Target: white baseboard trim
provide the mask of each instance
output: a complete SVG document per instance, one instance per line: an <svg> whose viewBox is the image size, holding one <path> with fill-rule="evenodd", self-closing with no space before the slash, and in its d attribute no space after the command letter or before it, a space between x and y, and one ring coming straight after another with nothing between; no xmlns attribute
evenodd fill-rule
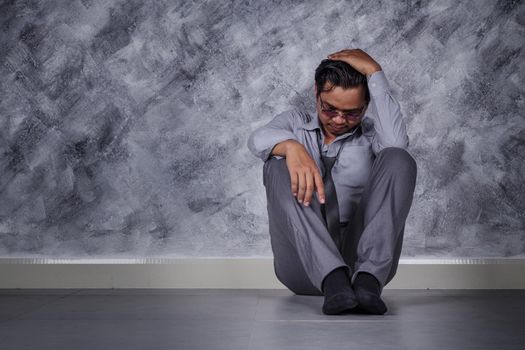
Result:
<svg viewBox="0 0 525 350"><path fill-rule="evenodd" d="M128 259L64 259L42 258L0 258L0 289L20 288L172 288L283 289L287 288L275 277L273 266L273 258L235 258L150 258ZM525 289L525 258L473 258L427 259L400 259L396 276L384 289Z"/></svg>

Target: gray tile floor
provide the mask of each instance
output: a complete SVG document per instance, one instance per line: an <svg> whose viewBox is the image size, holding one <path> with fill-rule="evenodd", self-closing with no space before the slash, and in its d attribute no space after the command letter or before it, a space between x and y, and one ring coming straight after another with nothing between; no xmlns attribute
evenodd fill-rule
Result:
<svg viewBox="0 0 525 350"><path fill-rule="evenodd" d="M178 289L121 289L117 290L77 289L50 290L46 289L0 289L0 350L32 349L224 349L377 349L525 349L525 290L384 290L383 297L389 309L385 315L350 314L331 316L321 314L322 296L297 296L287 290Z"/></svg>

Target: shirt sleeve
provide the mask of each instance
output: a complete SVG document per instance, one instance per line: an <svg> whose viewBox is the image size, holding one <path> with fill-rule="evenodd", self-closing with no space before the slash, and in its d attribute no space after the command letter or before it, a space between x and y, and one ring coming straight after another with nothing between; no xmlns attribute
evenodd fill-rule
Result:
<svg viewBox="0 0 525 350"><path fill-rule="evenodd" d="M389 147L395 147L407 149L409 144L409 139L407 134L406 127L400 108L400 104L392 94L388 81L383 70L367 75L368 86L371 97L370 103L374 104L378 115L372 115L371 119L373 119L375 132L372 141L372 149L375 155L384 148Z"/></svg>
<svg viewBox="0 0 525 350"><path fill-rule="evenodd" d="M294 123L294 115L292 110L288 110L277 115L265 125L253 131L249 136L247 145L252 154L264 161L268 160L274 147L279 143L290 139L298 141L297 136L293 133Z"/></svg>

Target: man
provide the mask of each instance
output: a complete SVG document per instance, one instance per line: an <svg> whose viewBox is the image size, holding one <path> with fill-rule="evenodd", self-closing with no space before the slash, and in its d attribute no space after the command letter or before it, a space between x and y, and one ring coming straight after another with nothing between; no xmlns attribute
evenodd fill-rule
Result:
<svg viewBox="0 0 525 350"><path fill-rule="evenodd" d="M315 72L316 116L297 108L280 113L265 125L253 131L248 140L248 147L253 154L264 161L263 182L266 189L270 236L276 277L296 295L324 295L323 312L329 314L357 311L374 314L383 314L388 310L381 297L382 290L396 273L402 245L405 223L412 201L416 180L417 164L407 150L409 142L399 104L392 94L386 77L380 65L361 49L346 49L330 55L320 63Z"/></svg>

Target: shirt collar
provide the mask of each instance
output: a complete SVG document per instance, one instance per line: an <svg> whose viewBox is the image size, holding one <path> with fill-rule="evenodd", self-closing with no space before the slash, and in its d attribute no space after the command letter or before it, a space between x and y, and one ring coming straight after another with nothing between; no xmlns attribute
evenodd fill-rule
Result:
<svg viewBox="0 0 525 350"><path fill-rule="evenodd" d="M302 125L303 128L309 130L321 129L318 117L316 114L314 117L312 117L310 121ZM311 117L311 114L310 115Z"/></svg>

